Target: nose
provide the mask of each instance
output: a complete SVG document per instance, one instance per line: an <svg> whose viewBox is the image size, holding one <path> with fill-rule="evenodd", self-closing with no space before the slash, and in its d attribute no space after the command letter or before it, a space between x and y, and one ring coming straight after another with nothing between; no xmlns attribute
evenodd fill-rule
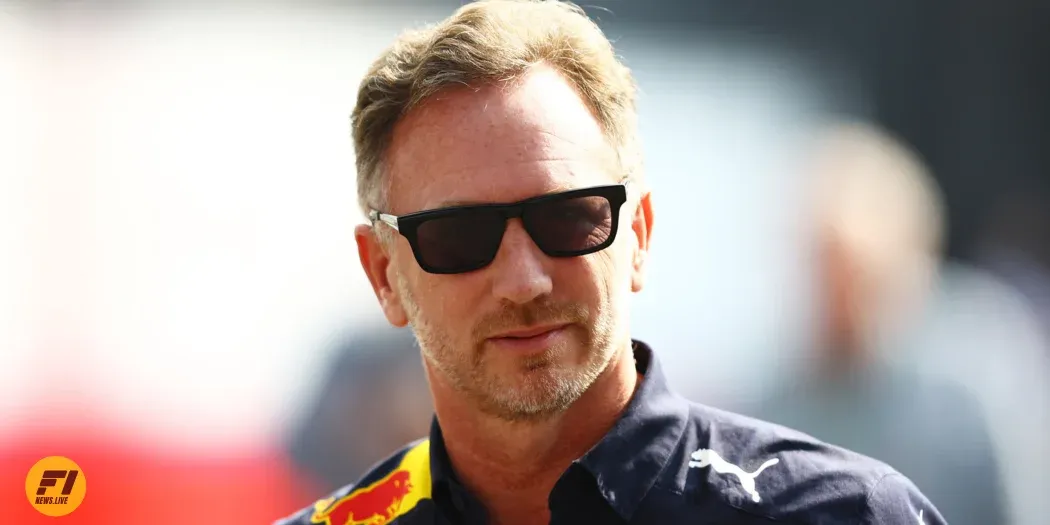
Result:
<svg viewBox="0 0 1050 525"><path fill-rule="evenodd" d="M497 255L490 268L493 275L493 293L499 299L519 304L524 304L551 292L553 284L549 269L549 259L532 240L518 218L509 221Z"/></svg>

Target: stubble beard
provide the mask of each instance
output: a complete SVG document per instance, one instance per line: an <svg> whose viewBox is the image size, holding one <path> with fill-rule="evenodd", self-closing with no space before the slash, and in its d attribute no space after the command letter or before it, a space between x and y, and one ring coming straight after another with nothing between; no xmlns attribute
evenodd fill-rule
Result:
<svg viewBox="0 0 1050 525"><path fill-rule="evenodd" d="M615 355L612 310L605 305L592 317L583 307L545 304L520 305L515 308L509 307L496 316L484 319L471 335L472 343L457 345L445 330L428 319L419 308L406 279L400 272L395 272L399 295L427 365L438 373L457 391L468 397L482 413L507 421L535 421L549 419L563 412L576 402L609 366ZM521 358L511 377L496 372L486 365L484 339L476 335L486 333L484 326L498 325L510 327L516 322L539 323L548 321L553 317L571 317L576 323L568 328L585 350L582 364L575 363L571 344L558 344L539 355Z"/></svg>

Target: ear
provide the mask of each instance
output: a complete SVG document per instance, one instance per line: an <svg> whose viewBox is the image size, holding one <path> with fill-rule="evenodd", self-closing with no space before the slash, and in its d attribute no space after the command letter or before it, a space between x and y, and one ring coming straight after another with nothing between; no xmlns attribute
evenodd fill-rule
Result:
<svg viewBox="0 0 1050 525"><path fill-rule="evenodd" d="M644 285L645 271L654 219L650 191L646 190L642 196L636 208L632 220L632 229L636 242L633 252L631 283L633 292L640 292Z"/></svg>
<svg viewBox="0 0 1050 525"><path fill-rule="evenodd" d="M377 236L374 228L368 225L358 225L355 229L355 238L357 245L361 264L368 278L385 316L390 324L399 328L407 325L408 319L400 297L397 291L391 283L391 258L387 248Z"/></svg>

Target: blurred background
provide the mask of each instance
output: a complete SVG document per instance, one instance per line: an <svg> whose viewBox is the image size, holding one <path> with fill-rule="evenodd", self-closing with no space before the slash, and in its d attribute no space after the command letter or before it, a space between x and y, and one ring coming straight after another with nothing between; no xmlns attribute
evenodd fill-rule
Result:
<svg viewBox="0 0 1050 525"><path fill-rule="evenodd" d="M63 523L267 523L354 479L373 462L428 430L430 406L412 334L386 326L358 262L352 231L358 222L349 118L358 82L369 63L402 29L442 19L462 1L326 1L0 0L0 522L51 523L24 499L25 474L43 456L64 455L79 463L90 486L85 500ZM634 299L633 333L659 352L675 388L697 401L766 418L882 459L912 478L953 524L1050 524L1050 152L1050 4L1024 0L929 2L884 1L591 0L584 5L614 41L641 85L641 127L657 219L648 287Z"/></svg>

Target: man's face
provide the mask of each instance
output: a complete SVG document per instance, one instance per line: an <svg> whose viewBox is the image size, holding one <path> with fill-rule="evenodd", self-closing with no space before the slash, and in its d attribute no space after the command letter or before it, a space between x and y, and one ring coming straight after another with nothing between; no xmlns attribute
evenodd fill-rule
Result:
<svg viewBox="0 0 1050 525"><path fill-rule="evenodd" d="M407 321L413 326L432 377L457 390L484 412L511 420L545 417L563 411L595 381L627 339L627 294L641 288L641 270L652 219L647 199L631 193L621 211L616 242L601 252L570 258L553 258L544 254L528 235L519 219L510 220L495 259L487 267L467 273L446 275L426 273L418 265L406 240L395 233L391 242L377 242L366 229L357 230L363 261L389 320L396 325ZM466 203L509 203L549 193L616 183L625 175L617 170L614 154L595 119L573 89L557 73L541 67L513 86L456 89L441 93L410 113L396 128L387 159L390 193L389 212L396 215Z"/></svg>

